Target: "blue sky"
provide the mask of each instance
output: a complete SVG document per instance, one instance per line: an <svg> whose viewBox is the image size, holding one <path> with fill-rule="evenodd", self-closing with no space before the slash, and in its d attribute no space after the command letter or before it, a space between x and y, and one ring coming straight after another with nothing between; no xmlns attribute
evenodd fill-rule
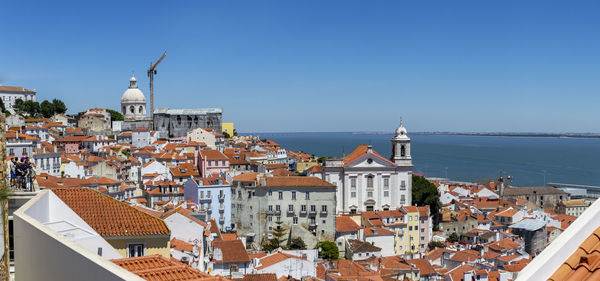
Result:
<svg viewBox="0 0 600 281"><path fill-rule="evenodd" d="M95 107L119 108L120 97L127 87L131 72L135 71L141 90L148 96L148 79L145 72L149 64L167 50L167 56L159 68L155 83L155 103L157 107L185 108L223 107L225 121L235 122L239 132L314 131L393 131L401 115L410 131L487 131L598 132L600 93L600 1L215 1L76 1L40 2L7 0L2 3L0 58L0 84L36 88L39 100L57 98L64 100L72 113Z"/></svg>

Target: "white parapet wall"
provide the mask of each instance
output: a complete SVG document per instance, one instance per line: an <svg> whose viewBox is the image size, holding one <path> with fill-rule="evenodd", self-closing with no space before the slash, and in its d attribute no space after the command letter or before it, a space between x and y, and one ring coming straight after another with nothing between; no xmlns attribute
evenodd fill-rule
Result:
<svg viewBox="0 0 600 281"><path fill-rule="evenodd" d="M14 213L15 269L15 280L60 280L64 281L79 280L145 280L93 252L76 242L64 236L28 214L35 214L46 208L50 213L53 194L48 190L44 190L16 211Z"/></svg>
<svg viewBox="0 0 600 281"><path fill-rule="evenodd" d="M578 248L600 225L600 200L597 200L579 217L561 234L546 248L525 267L519 274L516 281L547 280Z"/></svg>

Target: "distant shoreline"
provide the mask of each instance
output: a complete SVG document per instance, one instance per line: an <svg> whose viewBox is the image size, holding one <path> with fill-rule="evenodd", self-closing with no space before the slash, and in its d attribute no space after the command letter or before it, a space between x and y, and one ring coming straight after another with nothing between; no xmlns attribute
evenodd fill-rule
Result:
<svg viewBox="0 0 600 281"><path fill-rule="evenodd" d="M497 137L526 137L549 138L594 138L592 139L600 138L600 133L531 133L523 132L519 133L503 132L490 132L488 133L484 132L413 132L408 135L418 135L463 136L474 136ZM336 133L346 133L360 135L393 135L393 132L263 132L261 133L242 133L242 135L250 135L273 134L301 134Z"/></svg>

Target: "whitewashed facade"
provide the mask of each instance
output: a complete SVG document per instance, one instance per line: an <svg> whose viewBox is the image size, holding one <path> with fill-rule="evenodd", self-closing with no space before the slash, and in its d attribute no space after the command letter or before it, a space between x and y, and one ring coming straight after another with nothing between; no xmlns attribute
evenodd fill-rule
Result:
<svg viewBox="0 0 600 281"><path fill-rule="evenodd" d="M404 206L411 205L412 201L411 193L412 187L412 159L410 155L410 139L407 135L404 127L400 125L396 131L396 135L392 140L392 155L391 160L387 159L374 151L370 145L360 145L352 152L343 158L325 160L323 164L323 179L337 186L337 213L356 213L375 210L392 210Z"/></svg>

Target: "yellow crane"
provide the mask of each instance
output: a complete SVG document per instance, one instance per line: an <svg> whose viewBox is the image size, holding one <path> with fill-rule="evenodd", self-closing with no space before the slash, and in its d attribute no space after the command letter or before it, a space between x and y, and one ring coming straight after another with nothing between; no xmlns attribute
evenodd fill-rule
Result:
<svg viewBox="0 0 600 281"><path fill-rule="evenodd" d="M152 124L152 127L154 127L154 121L153 117L154 111L154 96L153 83L154 77L157 73L156 67L164 58L166 56L167 52L165 51L161 57L160 57L156 63L152 64L152 62L150 63L151 67L149 68L147 72L149 79L150 100L150 116Z"/></svg>

